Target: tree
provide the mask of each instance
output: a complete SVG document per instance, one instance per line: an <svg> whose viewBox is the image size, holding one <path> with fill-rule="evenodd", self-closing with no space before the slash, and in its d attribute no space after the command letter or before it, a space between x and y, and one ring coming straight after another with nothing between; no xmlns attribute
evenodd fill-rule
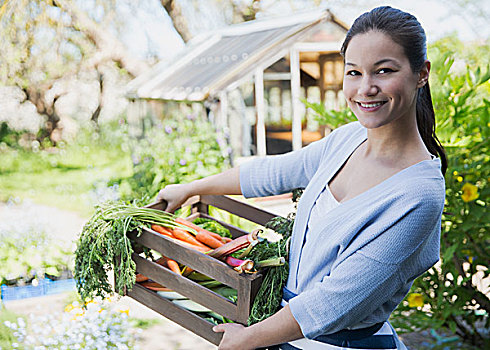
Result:
<svg viewBox="0 0 490 350"><path fill-rule="evenodd" d="M17 86L25 93L25 101L33 104L39 114L45 117L46 122L38 137L41 141L47 137L56 142L60 118L56 110L56 102L69 91L65 81L76 78L80 73L95 70L99 71L101 94L103 86L103 77L100 73L105 65L115 64L131 76L136 76L149 67L145 62L134 57L109 29L116 7L115 1L103 1L93 3L93 13L98 17L92 17L85 11L81 10L73 0L12 0L2 2L0 9L0 34L2 38L0 45L0 59L2 63L0 70L0 79L3 84ZM95 109L93 119L97 119L101 106Z"/></svg>

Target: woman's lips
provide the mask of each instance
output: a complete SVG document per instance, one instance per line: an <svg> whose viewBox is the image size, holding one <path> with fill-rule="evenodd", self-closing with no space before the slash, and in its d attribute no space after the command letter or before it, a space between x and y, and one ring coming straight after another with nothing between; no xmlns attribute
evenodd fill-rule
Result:
<svg viewBox="0 0 490 350"><path fill-rule="evenodd" d="M356 101L357 104L362 111L368 112L372 112L376 111L382 107L387 101L380 101L366 102L362 102Z"/></svg>

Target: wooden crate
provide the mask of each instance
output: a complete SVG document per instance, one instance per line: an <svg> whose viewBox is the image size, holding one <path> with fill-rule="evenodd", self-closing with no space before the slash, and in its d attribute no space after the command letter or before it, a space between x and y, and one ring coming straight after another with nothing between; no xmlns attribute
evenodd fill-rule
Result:
<svg viewBox="0 0 490 350"><path fill-rule="evenodd" d="M237 290L238 297L235 303L185 277L181 276L158 264L148 260L134 253L133 258L136 264L136 270L156 282L179 293L227 318L239 323L246 324L250 313L253 302L262 281L261 273L249 274L240 274L221 261L180 245L165 236L144 229L139 238L135 232L129 235L131 240L156 251ZM136 300L187 329L216 345L220 343L223 334L211 331L214 324L162 297L153 291L137 284L126 295ZM234 238L248 233L238 228L211 217L208 210L210 205L263 226L271 219L277 215L225 196L204 195L196 198L191 204L191 215L188 219L192 220L198 217L209 218L217 221L230 230ZM156 209L164 210L164 204L160 203L150 206Z"/></svg>

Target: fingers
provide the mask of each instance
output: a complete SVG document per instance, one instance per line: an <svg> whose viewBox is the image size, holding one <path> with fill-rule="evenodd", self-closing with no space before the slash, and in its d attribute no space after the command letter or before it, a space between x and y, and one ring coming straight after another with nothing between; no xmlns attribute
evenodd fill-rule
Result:
<svg viewBox="0 0 490 350"><path fill-rule="evenodd" d="M225 326L224 328L222 324L218 325L217 325L212 328L213 331L218 333L220 332L224 332L225 330Z"/></svg>
<svg viewBox="0 0 490 350"><path fill-rule="evenodd" d="M183 184L172 184L166 186L161 190L159 192L156 199L158 201L163 201L163 200L167 202L167 206L166 211L173 212L179 208L185 201L189 196L187 193L187 187Z"/></svg>

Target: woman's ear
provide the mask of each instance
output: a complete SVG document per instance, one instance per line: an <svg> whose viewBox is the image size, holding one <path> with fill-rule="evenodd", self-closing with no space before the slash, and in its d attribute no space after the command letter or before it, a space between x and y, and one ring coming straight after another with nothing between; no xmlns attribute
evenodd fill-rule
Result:
<svg viewBox="0 0 490 350"><path fill-rule="evenodd" d="M422 68L419 73L419 79L417 85L418 88L420 88L424 86L428 82L430 69L431 64L430 61L426 60L424 63Z"/></svg>

